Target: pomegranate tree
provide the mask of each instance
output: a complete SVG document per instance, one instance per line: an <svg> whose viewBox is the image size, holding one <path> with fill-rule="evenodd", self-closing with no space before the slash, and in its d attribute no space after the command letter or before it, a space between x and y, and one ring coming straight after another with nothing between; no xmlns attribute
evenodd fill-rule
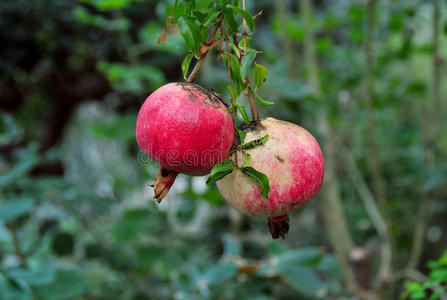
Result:
<svg viewBox="0 0 447 300"><path fill-rule="evenodd" d="M208 174L214 165L227 158L234 138L234 126L230 115L223 100L213 91L205 89L194 83L182 83L178 82L164 85L152 93L144 102L139 112L136 127L136 136L139 147L149 157L160 165L154 185L154 197L159 202L166 196L178 173L199 176Z"/></svg>
<svg viewBox="0 0 447 300"><path fill-rule="evenodd" d="M253 126L246 126L245 130L246 134L245 141L253 141L241 146L232 154L231 158L234 163L235 168L221 180L217 181L217 185L224 198L234 207L244 213L255 216L267 217L270 230L273 238L284 237L288 230L288 214L300 208L314 197L322 185L324 172L324 159L318 143L308 131L297 125L272 118L268 118ZM259 172L264 174L268 179L269 187L263 188L262 183L262 176Z"/></svg>

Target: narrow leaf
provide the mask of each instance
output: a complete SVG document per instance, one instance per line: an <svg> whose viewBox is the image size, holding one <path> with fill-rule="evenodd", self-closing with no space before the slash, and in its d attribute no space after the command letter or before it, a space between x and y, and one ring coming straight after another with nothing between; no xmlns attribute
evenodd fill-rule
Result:
<svg viewBox="0 0 447 300"><path fill-rule="evenodd" d="M182 70L184 79L186 79L190 63L193 57L193 54L188 54L185 58L182 64Z"/></svg>
<svg viewBox="0 0 447 300"><path fill-rule="evenodd" d="M251 160L251 155L248 153L244 152L245 156L245 160L243 166L244 167L246 167L250 164Z"/></svg>
<svg viewBox="0 0 447 300"><path fill-rule="evenodd" d="M268 72L267 68L262 65L258 64L255 64L255 69L254 67L253 75L255 82L255 84L256 88L260 88L265 82L267 78L268 74Z"/></svg>
<svg viewBox="0 0 447 300"><path fill-rule="evenodd" d="M241 76L243 80L245 79L248 74L249 69L253 62L256 57L257 53L254 49L249 49L242 59L241 64Z"/></svg>
<svg viewBox="0 0 447 300"><path fill-rule="evenodd" d="M232 86L228 86L228 90L229 89L232 96L233 102L237 100L240 94L240 92L238 93Z"/></svg>
<svg viewBox="0 0 447 300"><path fill-rule="evenodd" d="M260 97L251 87L250 85L249 88L249 89L251 93L253 93L254 96L256 101L262 106L270 106L274 104L275 103L266 100Z"/></svg>
<svg viewBox="0 0 447 300"><path fill-rule="evenodd" d="M231 78L235 84L236 91L240 94L241 93L243 89L243 85L241 75L240 67L239 62L235 56L230 53L229 55L230 59ZM224 62L227 67L227 56L226 54L222 54L222 59Z"/></svg>
<svg viewBox="0 0 447 300"><path fill-rule="evenodd" d="M202 41L201 38L201 34L198 26L192 18L188 16L181 16L177 21L177 23L179 27L180 32L189 50L195 53L199 50Z"/></svg>
<svg viewBox="0 0 447 300"><path fill-rule="evenodd" d="M218 17L220 13L220 11L216 10L214 10L210 12L204 20L202 24L202 26L207 27L212 24L214 24Z"/></svg>
<svg viewBox="0 0 447 300"><path fill-rule="evenodd" d="M238 58L240 57L240 52L236 46L232 43L230 45L233 50Z"/></svg>
<svg viewBox="0 0 447 300"><path fill-rule="evenodd" d="M255 180L257 183L261 188L261 194L264 198L268 199L268 195L270 191L269 181L266 175L262 173L251 167L245 167L241 168L241 170L245 175Z"/></svg>
<svg viewBox="0 0 447 300"><path fill-rule="evenodd" d="M231 172L236 168L236 164L230 159L221 162L215 165L211 171L210 176L207 180L205 184L210 185L221 179Z"/></svg>
<svg viewBox="0 0 447 300"><path fill-rule="evenodd" d="M246 110L244 106L240 104L236 103L235 104L236 106L238 111L240 112L243 119L245 123L249 124L250 123L250 119L249 118Z"/></svg>
<svg viewBox="0 0 447 300"><path fill-rule="evenodd" d="M255 25L254 19L252 15L250 13L243 9L235 6L229 5L227 5L227 8L230 8L239 13L246 22L251 32L253 32Z"/></svg>
<svg viewBox="0 0 447 300"><path fill-rule="evenodd" d="M236 126L236 130L239 136L239 139L241 144L244 143L245 138L246 134L245 132L237 127Z"/></svg>
<svg viewBox="0 0 447 300"><path fill-rule="evenodd" d="M226 7L225 2L227 1L223 0L218 0L218 4L220 5L225 21L228 25L231 30L235 32L239 31L238 30L237 22L236 21L233 10L230 8Z"/></svg>
<svg viewBox="0 0 447 300"><path fill-rule="evenodd" d="M250 48L251 37L246 37L245 39L241 39L239 42L239 48L242 49L246 46L248 48ZM243 41L246 40L246 42Z"/></svg>
<svg viewBox="0 0 447 300"><path fill-rule="evenodd" d="M269 135L266 135L260 138L249 142L242 145L242 149L245 150L258 147L266 143L269 139Z"/></svg>

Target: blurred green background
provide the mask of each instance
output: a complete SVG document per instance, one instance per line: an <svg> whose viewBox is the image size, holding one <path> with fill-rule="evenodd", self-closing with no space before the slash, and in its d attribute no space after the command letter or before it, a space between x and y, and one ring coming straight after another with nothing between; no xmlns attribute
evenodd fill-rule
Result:
<svg viewBox="0 0 447 300"><path fill-rule="evenodd" d="M135 123L139 107L151 92L167 82L182 81L181 63L188 50L177 28L169 28L165 45L155 46L174 7L174 0L4 0L0 2L0 299L257 299L398 299L403 290L413 290L412 299L428 299L437 289L444 298L447 279L447 257L428 267L426 262L440 258L447 246L447 140L446 105L447 1L346 0L246 1L249 13L258 15L251 44L261 52L256 60L269 68L268 80L258 94L276 104L261 110L261 117L271 116L301 125L315 135L326 156L326 176L322 191L309 205L291 216L291 228L286 240L271 240L264 218L244 216L227 205L215 187L205 186L206 177L179 176L167 198L157 206L147 185L153 182L157 165L141 154L135 140ZM196 81L229 99L226 68L211 51ZM212 1L196 0L194 9L206 13ZM178 1L177 12L182 12L186 2ZM441 267L435 279L429 271ZM431 283L424 287L416 282Z"/></svg>

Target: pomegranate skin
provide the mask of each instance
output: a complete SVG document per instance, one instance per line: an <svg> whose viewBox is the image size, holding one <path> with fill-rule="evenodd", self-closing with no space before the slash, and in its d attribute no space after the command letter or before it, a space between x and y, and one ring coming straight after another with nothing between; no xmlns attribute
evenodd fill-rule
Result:
<svg viewBox="0 0 447 300"><path fill-rule="evenodd" d="M217 182L218 188L225 199L234 207L242 212L250 215L268 217L273 220L273 217L285 217L291 212L298 209L313 198L317 193L322 185L324 174L324 160L322 152L316 139L305 129L297 125L272 118L267 118L260 123L257 128L246 132L245 143L269 135L269 139L264 145L246 151L251 157L250 166L263 173L268 177L270 186L269 198L265 199L261 194L261 188L256 182L237 169ZM243 152L237 152L237 165L242 166L245 159ZM235 155L231 156L234 160Z"/></svg>
<svg viewBox="0 0 447 300"><path fill-rule="evenodd" d="M234 128L231 116L223 102L216 94L193 83L169 83L154 91L145 101L140 110L137 118L136 131L137 142L141 150L153 160L160 164L160 167L173 172L199 176L208 174L214 165L223 160L227 159L234 137Z"/></svg>

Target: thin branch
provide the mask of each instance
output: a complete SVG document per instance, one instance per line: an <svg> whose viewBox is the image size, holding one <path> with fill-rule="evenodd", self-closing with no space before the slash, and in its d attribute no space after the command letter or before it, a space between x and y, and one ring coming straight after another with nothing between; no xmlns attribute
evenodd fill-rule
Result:
<svg viewBox="0 0 447 300"><path fill-rule="evenodd" d="M190 74L186 80L186 82L193 82L195 78L199 72L206 57L209 51L208 50L203 54L202 54L200 58L196 63L193 69ZM221 21L219 21L214 25L210 34L208 38L208 43L210 43L213 41L218 29L219 29Z"/></svg>
<svg viewBox="0 0 447 300"><path fill-rule="evenodd" d="M254 121L258 121L259 119L259 112L257 108L256 101L254 96L250 89L248 87L250 86L250 82L247 75L247 77L245 81L245 93L248 97L250 106L250 108L252 115L252 120Z"/></svg>
<svg viewBox="0 0 447 300"><path fill-rule="evenodd" d="M441 120L435 117L440 113L440 86L441 74L439 58L439 24L441 16L439 0L433 0L433 41L432 66L433 70L432 77L432 102L434 106L434 110L431 114L426 100L421 105L421 120L424 148L424 161L426 166L430 169L435 168L435 153L433 147L433 138L436 134L438 124L432 124ZM415 224L413 241L410 258L407 268L414 269L418 266L423 251L425 231L428 226L430 215L430 211L434 201L430 191L423 192L419 212ZM434 120L430 116L435 116Z"/></svg>
<svg viewBox="0 0 447 300"><path fill-rule="evenodd" d="M245 19L243 19L243 28L244 44L244 56L247 52L247 25ZM242 0L242 7L244 11L246 9L246 5L245 0Z"/></svg>
<svg viewBox="0 0 447 300"><path fill-rule="evenodd" d="M280 39L281 45L283 49L283 53L289 67L288 70L288 75L293 78L297 78L297 69L296 56L291 39L288 35L287 26L287 21L288 17L286 4L286 0L276 0L278 14L280 25Z"/></svg>
<svg viewBox="0 0 447 300"><path fill-rule="evenodd" d="M334 163L336 160L336 148L334 141L332 129L327 120L327 112L321 109L317 117L317 123L320 127L320 131L323 137L323 149L325 149L325 176L322 188L322 203L326 229L335 252L340 268L343 277L346 283L347 289L357 296L361 299L365 299L369 298L357 283L351 267L350 256L355 247L346 221L346 217L342 208L339 188L337 184L336 167ZM299 2L301 13L301 17L304 23L305 40L304 45L305 48L303 61L308 72L308 83L314 91L316 97L322 97L322 92L320 86L320 81L314 43L314 38L311 26L312 18L312 6L310 0L300 0ZM293 67L289 64L289 68Z"/></svg>
<svg viewBox="0 0 447 300"><path fill-rule="evenodd" d="M374 56L373 51L374 36L373 36L375 24L374 19L374 12L376 4L376 0L368 0L366 9L367 13L367 19L365 53L366 51L365 60L366 69L365 78L365 84L367 104L367 115L368 137L371 161L370 159L370 167L372 172L374 184L374 193L382 214L386 214L386 204L384 183L382 177L382 173L378 159L378 151L376 137L377 137L376 128L376 124L374 116L374 74L373 76L374 68Z"/></svg>
<svg viewBox="0 0 447 300"><path fill-rule="evenodd" d="M433 65L433 81L432 92L434 111L433 109L433 114L436 118L437 122L441 121L442 106L441 95L440 97L441 89L441 67L442 61L440 56L439 47L440 39L439 30L439 26L441 18L440 0L433 0L433 25L432 29L433 47L432 63ZM440 124L436 124L439 126Z"/></svg>
<svg viewBox="0 0 447 300"><path fill-rule="evenodd" d="M367 24L366 28L365 61L366 69L365 76L367 107L367 118L368 136L370 155L370 167L373 176L374 190L374 197L364 181L350 152L346 151L349 161L349 167L352 178L364 203L366 209L377 230L381 243L380 248L381 256L379 269L378 273L379 279L378 283L380 292L384 298L388 290L388 286L392 272L392 244L391 237L389 233L389 219L386 207L385 187L378 157L376 122L374 116L374 55L373 51L374 37L376 0L368 0L366 10L366 14ZM376 207L375 200L378 202Z"/></svg>
<svg viewBox="0 0 447 300"><path fill-rule="evenodd" d="M378 273L379 277L379 280L389 284L392 275L391 270L391 263L392 254L390 236L384 219L377 206L373 196L361 174L351 152L343 146L343 158L345 159L348 173L349 173L354 184L365 207L366 211L370 218L378 234L380 241L380 247L381 259Z"/></svg>

